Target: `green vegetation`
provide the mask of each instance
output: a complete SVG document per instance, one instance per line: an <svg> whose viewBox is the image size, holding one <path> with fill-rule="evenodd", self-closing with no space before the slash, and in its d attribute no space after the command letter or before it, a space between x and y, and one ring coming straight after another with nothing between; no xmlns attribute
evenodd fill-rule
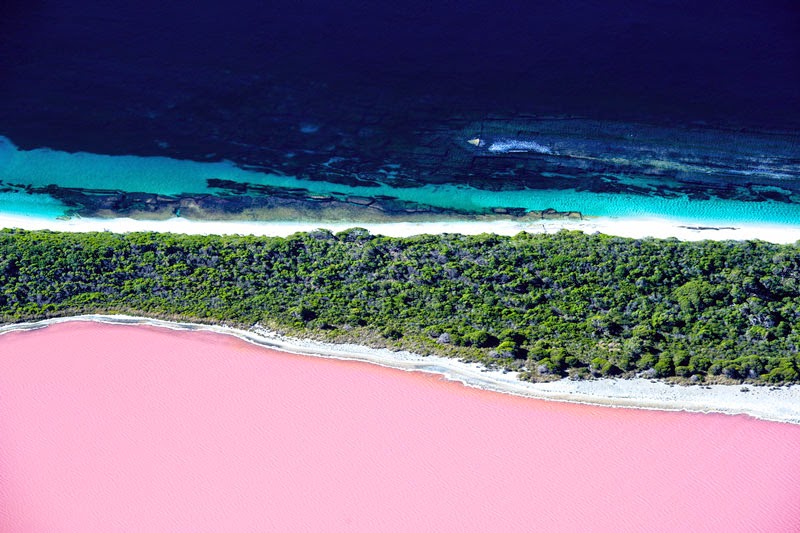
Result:
<svg viewBox="0 0 800 533"><path fill-rule="evenodd" d="M558 376L626 375L701 377L712 376L780 383L800 381L800 246L749 242L680 242L676 240L638 240L570 232L548 235L520 234L514 237L445 235L402 239L372 236L364 230L353 229L335 235L323 230L284 238L193 236L166 234L77 234L0 230L0 321L11 322L85 313L126 313L201 322L220 322L245 328L260 324L294 335L396 348L470 359L521 371L526 379L545 379Z"/></svg>

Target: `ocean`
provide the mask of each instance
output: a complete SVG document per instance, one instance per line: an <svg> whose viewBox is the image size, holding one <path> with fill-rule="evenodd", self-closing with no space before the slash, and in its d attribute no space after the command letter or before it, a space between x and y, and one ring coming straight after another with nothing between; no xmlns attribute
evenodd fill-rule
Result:
<svg viewBox="0 0 800 533"><path fill-rule="evenodd" d="M666 217L704 226L762 222L793 225L800 219L800 19L791 2L705 2L700 7L689 1L631 2L570 1L553 4L466 2L365 3L349 0L331 5L313 2L157 2L73 4L46 0L38 2L10 2L0 24L0 212L41 217L136 217L348 219L501 215L511 217L553 209L555 216Z"/></svg>

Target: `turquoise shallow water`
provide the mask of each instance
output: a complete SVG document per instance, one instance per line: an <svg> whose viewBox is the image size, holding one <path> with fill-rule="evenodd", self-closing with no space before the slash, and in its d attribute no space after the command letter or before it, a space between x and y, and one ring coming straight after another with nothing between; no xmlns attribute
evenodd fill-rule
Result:
<svg viewBox="0 0 800 533"><path fill-rule="evenodd" d="M0 193L0 214L5 214L18 216L23 215L32 216L41 218L54 219L63 215L67 209L60 201L46 196L38 195L32 195L24 193L13 192L11 193Z"/></svg>
<svg viewBox="0 0 800 533"><path fill-rule="evenodd" d="M294 177L242 169L229 162L199 162L162 157L116 156L87 153L71 153L43 148L30 150L20 150L7 138L0 137L0 179L3 183L38 188L53 184L63 187L172 195L219 193L207 187L206 179L219 179L284 188L298 188L320 195L338 194L366 196L384 195L437 207L479 212L496 207L511 207L539 210L551 208L561 211L578 211L589 216L620 217L663 217L699 224L762 223L800 225L800 205L795 201L746 201L720 198L694 199L686 195L662 196L590 191L573 189L525 189L492 191L453 183L407 187L393 187L384 183L371 187L299 179ZM24 191L0 192L0 213L51 218L63 215L68 208L47 194L30 194Z"/></svg>

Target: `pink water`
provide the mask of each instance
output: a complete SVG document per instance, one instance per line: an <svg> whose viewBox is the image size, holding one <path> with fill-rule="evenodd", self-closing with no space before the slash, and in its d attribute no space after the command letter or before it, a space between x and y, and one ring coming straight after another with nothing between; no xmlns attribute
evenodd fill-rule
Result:
<svg viewBox="0 0 800 533"><path fill-rule="evenodd" d="M800 531L800 427L739 417L615 409L545 402L470 389L433 375L402 372L365 364L296 356L266 350L226 336L138 327L67 323L32 332L15 332L0 336L0 530L6 532L215 531Z"/></svg>

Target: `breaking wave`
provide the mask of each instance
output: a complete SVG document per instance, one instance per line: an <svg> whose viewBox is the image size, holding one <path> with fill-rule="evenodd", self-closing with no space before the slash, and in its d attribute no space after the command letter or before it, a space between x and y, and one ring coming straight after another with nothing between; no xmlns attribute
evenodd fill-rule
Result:
<svg viewBox="0 0 800 533"><path fill-rule="evenodd" d="M552 154L552 150L548 147L533 141L526 141L514 139L503 139L493 142L488 148L489 152L505 153L510 152L534 152L544 154Z"/></svg>

